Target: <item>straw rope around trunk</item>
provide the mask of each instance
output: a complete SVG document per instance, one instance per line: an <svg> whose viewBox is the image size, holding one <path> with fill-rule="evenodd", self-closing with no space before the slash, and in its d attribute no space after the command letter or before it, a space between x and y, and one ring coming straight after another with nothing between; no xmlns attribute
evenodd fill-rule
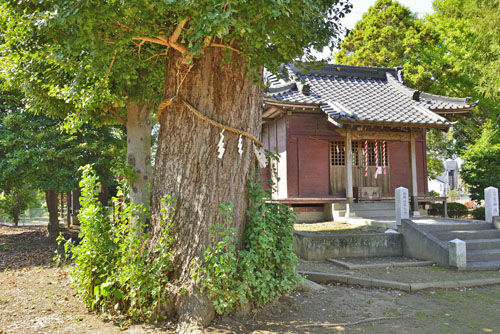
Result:
<svg viewBox="0 0 500 334"><path fill-rule="evenodd" d="M160 121L161 116L163 112L166 108L174 103L178 102L182 102L193 114L202 120L214 126L219 128L236 134L250 139L257 145L260 147L263 147L263 143L250 133L234 128L215 121L204 115L188 102L179 96L175 96L165 101L164 101L159 105L157 115L158 121Z"/></svg>

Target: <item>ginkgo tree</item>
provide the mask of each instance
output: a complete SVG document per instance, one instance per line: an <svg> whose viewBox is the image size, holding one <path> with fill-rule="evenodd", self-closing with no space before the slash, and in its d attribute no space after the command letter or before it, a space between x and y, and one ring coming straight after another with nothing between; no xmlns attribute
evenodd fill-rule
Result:
<svg viewBox="0 0 500 334"><path fill-rule="evenodd" d="M214 316L207 298L191 278L192 261L207 248L209 227L223 220L218 208L221 202L234 202L232 222L241 242L245 226L247 199L246 182L254 163L255 148L260 146L262 96L261 71L264 66L274 73L279 73L280 65L297 59L314 60L313 52L327 46L334 47L340 28L337 21L351 8L347 0L257 0L249 1L215 0L199 1L193 0L75 1L59 0L38 2L40 1L5 1L2 8L8 39L7 43L13 63L9 72L28 87L28 95L37 97L32 103L70 103L82 120L99 120L111 115L127 121L128 164L135 166L138 180L148 181L147 173L137 165L146 162L149 151L134 145L147 142L145 132L135 132L155 110L160 126L152 188L151 236L150 247L155 244L161 214L162 198L166 193L176 198L172 232L175 238L172 253L173 268L170 295L171 305L167 308L179 315L179 332L208 321Z"/></svg>

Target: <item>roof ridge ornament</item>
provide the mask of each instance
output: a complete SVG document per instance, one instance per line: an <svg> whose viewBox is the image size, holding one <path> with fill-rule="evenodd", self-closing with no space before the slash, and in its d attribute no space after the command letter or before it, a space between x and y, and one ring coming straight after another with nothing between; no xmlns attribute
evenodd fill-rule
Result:
<svg viewBox="0 0 500 334"><path fill-rule="evenodd" d="M402 68L400 67L396 67L393 69L395 69L397 76L397 80L403 84L404 84L404 73Z"/></svg>

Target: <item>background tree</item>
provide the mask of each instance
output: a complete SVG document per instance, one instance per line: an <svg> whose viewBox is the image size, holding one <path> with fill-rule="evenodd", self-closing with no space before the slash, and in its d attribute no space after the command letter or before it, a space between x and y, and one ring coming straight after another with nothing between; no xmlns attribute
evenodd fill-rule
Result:
<svg viewBox="0 0 500 334"><path fill-rule="evenodd" d="M39 203L37 198L37 194L35 190L28 188L28 185L20 184L16 185L7 192L2 195L0 193L0 212L4 214L12 220L15 226L18 226L20 215L24 213L27 209L36 207Z"/></svg>
<svg viewBox="0 0 500 334"><path fill-rule="evenodd" d="M66 127L74 130L85 124L103 125L112 123L126 126L128 138L127 143L127 163L136 172L137 177L131 178L131 199L135 204L149 204L147 187L151 180L151 142L152 114L155 104L161 100L165 71L164 61L157 55L164 52L163 48L154 44L140 45L131 41L138 34L151 34L159 27L152 23L152 5L138 0L136 8L113 1L100 2L97 6L84 1L77 1L71 5L65 1L41 3L36 1L23 2L5 1L0 6L0 23L3 42L0 51L0 63L11 85L22 89L25 96L25 107L28 111L53 117L66 117ZM164 21L158 16L158 22Z"/></svg>
<svg viewBox="0 0 500 334"><path fill-rule="evenodd" d="M484 169L488 165L493 171L496 165L500 165L500 161L495 153L495 145L500 143L500 138L494 134L500 115L500 107L498 99L498 89L500 81L498 53L498 42L500 38L500 32L495 27L499 24L500 11L499 4L494 1L448 0L434 1L435 13L428 17L428 24L440 37L440 43L433 50L435 56L434 61L431 65L432 73L436 80L436 87L443 92L462 96L467 95L472 96L473 100L479 100L479 104L467 118L461 118L459 123L454 126L453 143L454 149L464 159L463 174L464 179L469 184L473 198L482 198L484 188L495 183ZM489 134L491 138L485 138L485 133Z"/></svg>
<svg viewBox="0 0 500 334"><path fill-rule="evenodd" d="M35 115L25 112L22 101L23 97L18 91L7 90L5 88L0 91L0 100L4 102L0 106L0 188L8 194L17 192L19 188L28 187L32 189L39 189L45 192L49 218L48 232L50 237L56 237L59 231L57 194L78 188L78 170L79 166L92 162L105 184L109 186L113 179L111 172L112 161L119 151L122 144L119 130L108 127L97 128L89 126L84 126L77 132L70 134L62 128L62 120L52 119L45 115Z"/></svg>
<svg viewBox="0 0 500 334"><path fill-rule="evenodd" d="M396 1L388 0L379 0L364 14L362 20L357 22L354 29L348 33L335 57L337 62L342 64L368 66L394 67L398 66L403 67L405 83L409 86L419 90L443 94L443 91L434 87L434 81L432 77L432 66L437 62L433 60L439 40L439 36L424 21L420 19L406 7ZM427 158L427 173L430 178L435 178L444 171L443 161L453 155L453 151L448 148L452 145L451 134L447 135L442 130L427 130L428 153Z"/></svg>
<svg viewBox="0 0 500 334"><path fill-rule="evenodd" d="M416 89L432 93L451 96L472 96L472 101L479 100L479 106L466 117L461 117L448 134L438 130L427 130L428 154L427 164L428 176L433 177L443 172L443 159L457 157L480 137L482 125L487 118L494 119L498 113L498 106L491 94L495 83L490 74L486 74L486 69L492 70L494 65L495 47L485 41L499 38L492 29L497 19L494 15L497 6L491 3L485 2L465 1L458 0L434 1L436 13L427 16L425 20L419 19L405 7L395 1L387 0L379 0L363 17L345 39L336 58L338 62L355 65L388 66L403 66L406 84Z"/></svg>
<svg viewBox="0 0 500 334"><path fill-rule="evenodd" d="M464 162L461 173L464 181L469 185L469 189L473 199L478 200L484 198L484 189L490 186L500 188L500 133L498 125L490 121L483 127L483 131L479 139L467 150L462 155Z"/></svg>
<svg viewBox="0 0 500 334"><path fill-rule="evenodd" d="M363 16L361 20L357 22L353 30L349 31L347 35L340 45L340 49L335 56L336 61L340 64L368 66L395 67L400 66L404 68L405 80L407 84L417 89L425 90L431 83L427 63L430 55L423 51L422 45L437 43L437 37L429 27L406 7L394 0L378 0Z"/></svg>
<svg viewBox="0 0 500 334"><path fill-rule="evenodd" d="M427 148L427 170L428 178L435 179L439 176L444 172L444 163L443 163L446 159L450 159L456 156L456 152L454 152L452 134L450 130L447 134L441 130L431 129L426 130Z"/></svg>

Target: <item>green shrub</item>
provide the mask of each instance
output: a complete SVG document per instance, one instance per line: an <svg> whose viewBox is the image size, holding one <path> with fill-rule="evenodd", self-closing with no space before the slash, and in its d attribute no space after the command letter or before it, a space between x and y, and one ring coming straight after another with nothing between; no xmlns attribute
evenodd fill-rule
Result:
<svg viewBox="0 0 500 334"><path fill-rule="evenodd" d="M431 207L428 210L428 214L432 216L442 216L444 215L442 203L431 203Z"/></svg>
<svg viewBox="0 0 500 334"><path fill-rule="evenodd" d="M474 218L474 219L479 220L485 220L485 208L483 207L479 207L475 209L471 211L471 213Z"/></svg>
<svg viewBox="0 0 500 334"><path fill-rule="evenodd" d="M277 203L271 201L272 183L268 181L270 186L267 190L263 188L259 171L255 171L247 184L249 192L249 207L247 211L247 224L244 236L245 249L240 251L236 250L235 230L228 227L231 221L232 203L220 205L221 210L226 216L226 222L211 229L212 235L212 246L204 251L204 263L194 274L194 278L200 280L203 287L212 301L217 313L226 314L232 311L235 307L249 303L260 306L292 290L296 285L299 278L295 271L297 263L297 258L293 251L293 227L295 220L295 214L285 205ZM270 164L271 172L275 173L275 164Z"/></svg>
<svg viewBox="0 0 500 334"><path fill-rule="evenodd" d="M447 195L450 198L456 198L460 197L460 195L458 191L459 190L453 189L449 191Z"/></svg>
<svg viewBox="0 0 500 334"><path fill-rule="evenodd" d="M440 195L439 193L433 190L429 191L428 195L432 197L439 197Z"/></svg>
<svg viewBox="0 0 500 334"><path fill-rule="evenodd" d="M149 236L146 232L148 226L142 226L141 231L136 231L130 221L133 216L143 217L149 213L149 209L135 206L127 199L124 184L118 194L123 200L119 203L115 197L116 205L122 208L113 224L110 221L110 212L98 201L99 186L96 175L89 166L84 166L81 184L82 194L80 199L81 209L78 216L80 221L80 243L76 245L70 240L66 240L60 235L59 243L64 242L66 259L70 257L74 264L70 271L74 286L79 296L88 307L97 311L126 315L135 320L149 320L154 317L161 304L166 302L166 296L161 294L161 289L168 281L167 277L172 267L170 250L174 240L170 234L171 220L174 211L173 200L168 197L163 199L162 220L162 227L159 240L155 249L149 250L144 246Z"/></svg>
<svg viewBox="0 0 500 334"><path fill-rule="evenodd" d="M461 203L455 202L450 202L452 203L447 203L447 208L448 216L452 218L462 218L467 216L468 214L468 210L466 206ZM443 204L441 203L431 203L431 207L428 211L429 216L430 215L437 216L442 216L444 215Z"/></svg>

